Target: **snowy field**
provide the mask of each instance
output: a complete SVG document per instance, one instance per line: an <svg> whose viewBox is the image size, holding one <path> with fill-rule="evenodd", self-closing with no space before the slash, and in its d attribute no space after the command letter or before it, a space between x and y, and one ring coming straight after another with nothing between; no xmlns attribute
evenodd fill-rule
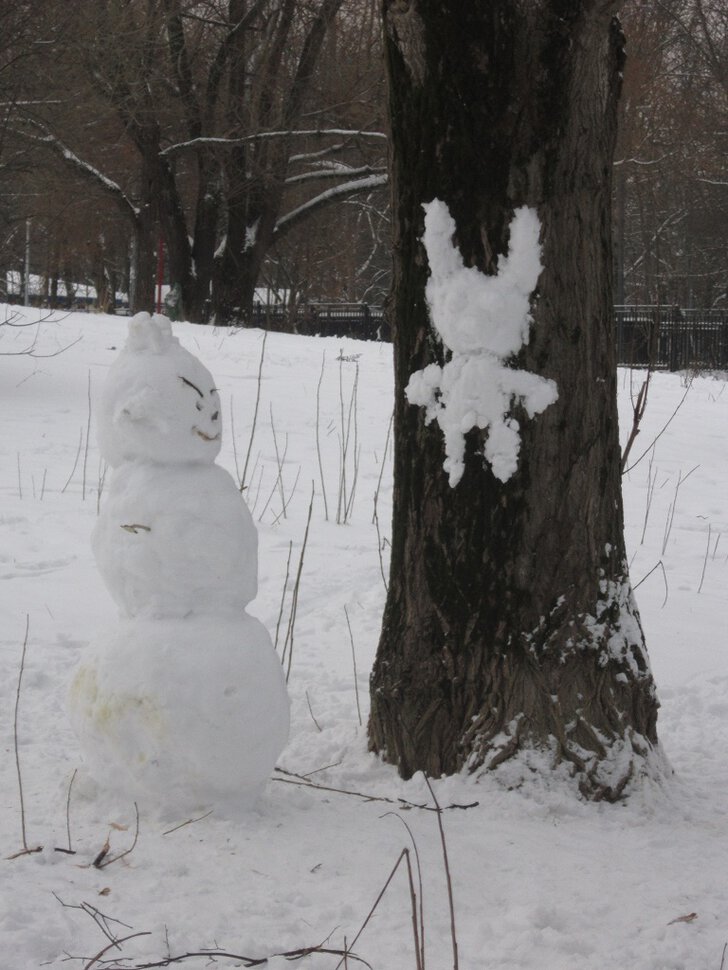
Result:
<svg viewBox="0 0 728 970"><path fill-rule="evenodd" d="M421 864L425 967L436 970L454 967L450 916L437 814L401 803L433 804L422 777L406 782L366 752L367 687L385 594L373 512L376 493L385 572L391 501L391 450L385 451L392 402L390 346L269 334L259 383L263 333L176 325L177 336L210 369L220 390L225 427L220 463L239 479L245 465L258 393L258 416L246 475L248 500L260 534L260 590L250 609L284 645L313 486L315 493L298 594L290 665L291 737L262 801L242 822L209 816L183 826L142 812L137 826L133 804L96 795L80 773L68 791L81 757L65 711L68 683L85 645L117 624L116 611L91 555L90 538L106 483L93 432L86 434L105 374L127 332L125 319L72 313L26 329L0 325L0 663L0 846L0 965L9 970L56 967L187 966L292 966L283 954L309 947L354 951L345 961L335 953L313 952L292 965L319 970L370 965L378 970L416 970L409 886L402 864L360 936L356 938L404 847L416 844ZM452 881L459 966L463 970L721 970L728 928L728 397L724 379L658 374L653 381L644 426L631 455L634 462L682 405L650 453L625 476L627 539L637 593L662 706L658 730L676 775L664 788L649 787L619 806L583 804L563 779L507 792L493 776L452 778L433 782L441 806L460 805L442 813ZM8 860L23 847L13 720L27 616L29 635L17 715L17 748L23 780L27 845L42 851ZM631 419L630 374L620 371L620 409L625 436ZM339 444L348 431L344 497ZM205 675L205 643L200 643L200 677ZM190 955L207 949L239 956ZM318 451L326 490L326 519ZM36 356L17 354L32 344Z"/></svg>

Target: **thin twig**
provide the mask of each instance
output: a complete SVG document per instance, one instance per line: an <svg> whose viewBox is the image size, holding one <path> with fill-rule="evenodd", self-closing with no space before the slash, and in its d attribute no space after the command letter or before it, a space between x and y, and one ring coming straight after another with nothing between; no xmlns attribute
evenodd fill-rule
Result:
<svg viewBox="0 0 728 970"><path fill-rule="evenodd" d="M182 828L205 819L213 814L213 810L211 810L201 816L188 819L170 829L163 832L162 835L167 835L177 831Z"/></svg>
<svg viewBox="0 0 728 970"><path fill-rule="evenodd" d="M642 453L629 467L623 470L623 474L627 474L638 465L655 445L658 440L665 432L677 414L685 400L692 386L692 379L688 384L684 393L680 401L666 422L647 448Z"/></svg>
<svg viewBox="0 0 728 970"><path fill-rule="evenodd" d="M109 945L92 959L83 969L90 970L96 964L102 963L107 970L154 970L195 959L206 958L209 963L216 962L214 958L222 958L236 961L241 965L248 968L266 965L273 959L280 958L293 962L314 954L344 956L372 970L371 965L364 959L346 950L318 945L304 947L259 958L255 958L219 949L203 949L176 955L169 954L161 959L149 962L130 964L125 957L122 963L101 961L101 957L113 947ZM146 932L119 939L116 943L123 943L137 936L152 935Z"/></svg>
<svg viewBox="0 0 728 970"><path fill-rule="evenodd" d="M622 455L620 469L623 474L630 453L637 436L640 432L640 427L646 408L649 388L652 375L652 366L650 361L647 372L647 376L642 384L635 403L633 399L633 420L631 430Z"/></svg>
<svg viewBox="0 0 728 970"><path fill-rule="evenodd" d="M448 856L446 839L442 819L442 811L431 783L424 770L423 775L436 808L446 879L451 928L451 936L453 955L453 970L458 970L459 965L458 956L458 946L455 921L455 911L451 875Z"/></svg>
<svg viewBox="0 0 728 970"><path fill-rule="evenodd" d="M110 943L101 950L85 964L83 970L89 970L93 967L101 962L101 958L110 950L132 939L152 935L150 931L145 931L132 934L125 937L119 938ZM146 966L164 966L164 964L150 964Z"/></svg>
<svg viewBox="0 0 728 970"><path fill-rule="evenodd" d="M388 592L388 585L385 573L383 557L383 544L381 536L377 506L377 498L375 494L374 516L373 520L376 528L378 554L379 560L380 570L385 590L385 592Z"/></svg>
<svg viewBox="0 0 728 970"><path fill-rule="evenodd" d="M306 787L345 795L360 798L368 802L379 802L398 806L403 809L415 809L437 813L438 809L426 804L414 803L402 798L395 799L384 796L370 794L354 790L348 790L331 786L322 785L311 781L305 776L276 767L275 771L288 777L283 778L272 778L273 781ZM440 808L439 811L454 810L465 810L476 807L480 804L477 802L462 804L453 803Z"/></svg>

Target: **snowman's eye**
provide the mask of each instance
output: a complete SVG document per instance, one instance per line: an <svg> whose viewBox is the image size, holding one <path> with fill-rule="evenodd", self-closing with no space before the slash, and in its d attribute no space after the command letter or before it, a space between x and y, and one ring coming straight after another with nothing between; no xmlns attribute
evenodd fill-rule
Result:
<svg viewBox="0 0 728 970"><path fill-rule="evenodd" d="M217 421L219 417L219 413L220 412L216 411L211 415L211 420L213 421Z"/></svg>
<svg viewBox="0 0 728 970"><path fill-rule="evenodd" d="M186 385L193 389L199 396L201 398L205 397L200 390L195 384L186 378L178 374L180 380Z"/></svg>
<svg viewBox="0 0 728 970"><path fill-rule="evenodd" d="M199 401L197 402L196 403L196 408L198 411L202 411L202 405Z"/></svg>

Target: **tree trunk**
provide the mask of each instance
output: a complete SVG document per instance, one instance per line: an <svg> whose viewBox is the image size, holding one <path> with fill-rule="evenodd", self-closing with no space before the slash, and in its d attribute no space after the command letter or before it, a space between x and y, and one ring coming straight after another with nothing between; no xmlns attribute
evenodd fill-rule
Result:
<svg viewBox="0 0 728 970"><path fill-rule="evenodd" d="M384 0L392 134L395 252L391 310L395 349L395 466L391 577L379 647L371 682L370 746L408 777L420 769L435 777L467 769L495 768L520 751L544 751L552 763L568 763L585 796L616 800L635 776L660 769L656 732L657 701L628 575L623 534L612 303L610 183L623 48L611 2L482 0ZM543 270L533 299L530 341L514 363L557 383L559 399L533 420L518 408L522 445L516 473L503 483L482 460L486 432L472 431L467 436L464 476L453 489L443 469L443 434L403 394L412 372L443 360L443 349L432 332L425 296L429 260L422 244L423 204L437 198L446 202L457 226L455 241L466 263L492 275L499 255L507 252L509 226L516 207L535 207L540 220Z"/></svg>

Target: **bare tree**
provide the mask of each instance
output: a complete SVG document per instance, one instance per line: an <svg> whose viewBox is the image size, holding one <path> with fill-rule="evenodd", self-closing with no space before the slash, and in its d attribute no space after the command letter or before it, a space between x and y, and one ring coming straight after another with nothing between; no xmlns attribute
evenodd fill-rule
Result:
<svg viewBox="0 0 728 970"><path fill-rule="evenodd" d="M728 256L728 180L725 173L728 123L728 17L724 4L709 0L653 0L625 4L624 23L629 42L615 176L617 302L711 306L726 302L725 263Z"/></svg>
<svg viewBox="0 0 728 970"><path fill-rule="evenodd" d="M181 311L190 319L202 320L211 309L219 323L244 318L252 303L255 286L271 248L320 209L383 184L387 180L382 159L383 138L378 157L353 166L346 157L371 135L320 123L301 125L316 83L323 43L344 0L319 0L311 5L292 0L239 0L203 5L186 0L97 0L74 5L76 50L52 52L65 65L56 74L58 86L68 87L69 76L101 109L92 122L104 116L105 141L97 141L87 113L85 124L68 124L69 113L35 111L18 115L18 127L29 142L45 148L112 202L133 233L137 308L151 303L158 228L164 237L170 281L179 289ZM110 145L133 149L134 162L124 149L125 167L118 164Z"/></svg>

